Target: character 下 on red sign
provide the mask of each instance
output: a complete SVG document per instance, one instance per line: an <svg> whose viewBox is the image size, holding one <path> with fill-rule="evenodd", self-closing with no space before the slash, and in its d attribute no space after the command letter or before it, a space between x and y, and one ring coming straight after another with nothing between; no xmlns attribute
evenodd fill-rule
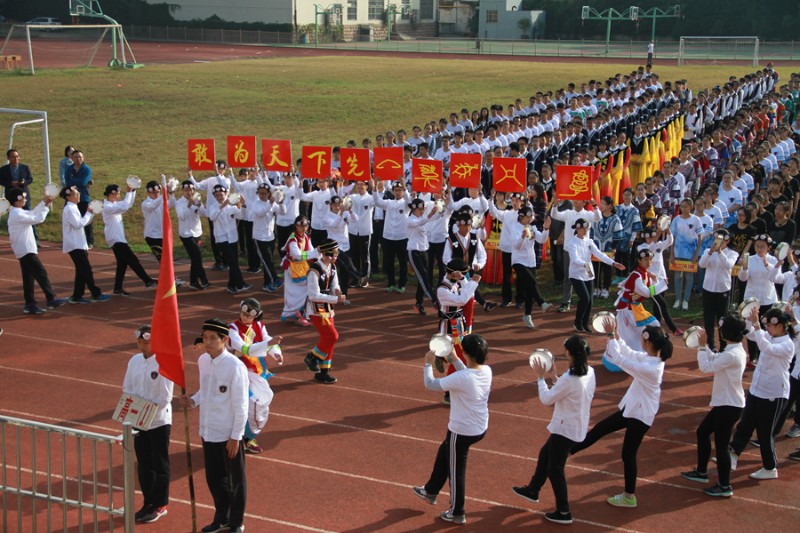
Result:
<svg viewBox="0 0 800 533"><path fill-rule="evenodd" d="M558 165L555 167L556 173L556 192L560 200L590 200L592 197L592 180L593 168L585 166L572 166Z"/></svg>
<svg viewBox="0 0 800 533"><path fill-rule="evenodd" d="M423 193L441 193L443 185L442 177L443 173L443 166L442 161L438 160L416 159L412 159L412 187L413 191Z"/></svg>
<svg viewBox="0 0 800 533"><path fill-rule="evenodd" d="M257 144L255 136L227 136L227 147L228 163L230 167L253 167L256 163L256 158Z"/></svg>
<svg viewBox="0 0 800 533"><path fill-rule="evenodd" d="M341 176L345 179L355 181L368 181L370 178L370 163L369 150L362 148L340 148L340 168Z"/></svg>
<svg viewBox="0 0 800 533"><path fill-rule="evenodd" d="M319 179L331 178L332 147L328 146L302 146L302 164L301 173L304 178Z"/></svg>
<svg viewBox="0 0 800 533"><path fill-rule="evenodd" d="M481 172L481 154L454 153L451 157L450 166L450 187L476 188L480 188Z"/></svg>
<svg viewBox="0 0 800 533"><path fill-rule="evenodd" d="M403 154L403 147L376 147L373 151L373 170L375 179L388 180L396 180L402 178L404 173Z"/></svg>
<svg viewBox="0 0 800 533"><path fill-rule="evenodd" d="M522 158L495 157L493 161L493 189L498 192L524 192L527 180L527 160Z"/></svg>
<svg viewBox="0 0 800 533"><path fill-rule="evenodd" d="M270 171L289 172L293 164L291 149L291 142L287 140L262 139L262 160L263 166L266 170Z"/></svg>
<svg viewBox="0 0 800 533"><path fill-rule="evenodd" d="M188 139L188 167L194 171L215 171L215 143L214 139Z"/></svg>

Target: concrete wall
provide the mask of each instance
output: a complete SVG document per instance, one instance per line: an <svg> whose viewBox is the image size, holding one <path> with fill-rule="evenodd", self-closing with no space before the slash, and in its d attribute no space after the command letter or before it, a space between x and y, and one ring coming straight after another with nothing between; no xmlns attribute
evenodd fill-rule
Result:
<svg viewBox="0 0 800 533"><path fill-rule="evenodd" d="M537 35L541 36L544 31L545 11L519 11L510 9L518 6L520 0L481 0L479 6L480 13L479 22L479 37L489 39L510 39L517 40L523 38L523 32L518 25L518 21L526 18L531 21L531 27L524 33L527 38L531 38L535 27L539 28ZM497 17L497 22L487 22L487 12L496 11Z"/></svg>

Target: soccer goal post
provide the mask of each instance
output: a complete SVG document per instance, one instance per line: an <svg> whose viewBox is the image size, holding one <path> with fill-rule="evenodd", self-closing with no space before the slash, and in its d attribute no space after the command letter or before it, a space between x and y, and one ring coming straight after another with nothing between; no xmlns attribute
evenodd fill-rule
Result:
<svg viewBox="0 0 800 533"><path fill-rule="evenodd" d="M727 36L723 37L701 36L682 36L679 43L678 58L678 65L682 66L693 61L706 63L716 61L739 61L743 60L752 61L752 66L758 66L759 54L759 38L755 36Z"/></svg>
<svg viewBox="0 0 800 533"><path fill-rule="evenodd" d="M0 108L0 128L9 127L7 149L15 148L19 149L21 153L25 154L26 160L37 165L42 165L38 168L44 168L46 183L50 183L52 179L52 172L50 154L50 145L48 123L48 116L46 111L24 109ZM38 128L41 130L41 152L38 154L36 137ZM56 178L56 182L60 181Z"/></svg>
<svg viewBox="0 0 800 533"><path fill-rule="evenodd" d="M16 56L17 62L22 70L34 74L37 67L77 68L94 66L100 64L115 67L135 64L133 53L124 36L122 26L118 24L76 25L22 25L11 26L0 50L0 56Z"/></svg>

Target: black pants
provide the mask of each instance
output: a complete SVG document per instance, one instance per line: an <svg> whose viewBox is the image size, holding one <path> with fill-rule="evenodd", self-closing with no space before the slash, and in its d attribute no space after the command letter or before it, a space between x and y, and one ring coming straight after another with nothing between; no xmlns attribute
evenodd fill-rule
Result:
<svg viewBox="0 0 800 533"><path fill-rule="evenodd" d="M286 254L285 250L285 246L292 233L294 230L294 226L282 226L276 225L276 233L277 245L279 249L279 253L281 262Z"/></svg>
<svg viewBox="0 0 800 533"><path fill-rule="evenodd" d="M792 406L800 400L800 380L790 376L790 386L789 397L786 404L777 421L776 426L773 432L773 436L777 436L783 427L788 416ZM800 425L800 408L795 410L794 419L795 424ZM797 359L794 364L798 364Z"/></svg>
<svg viewBox="0 0 800 533"><path fill-rule="evenodd" d="M771 400L757 397L748 392L746 398L746 404L729 447L738 455L743 451L755 430L760 445L759 450L761 454L763 468L771 470L777 467L777 459L773 434L775 426L787 402L785 398L780 398Z"/></svg>
<svg viewBox="0 0 800 533"><path fill-rule="evenodd" d="M429 252L425 251L408 250L408 258L418 280L415 298L415 304L422 306L425 297L429 298L432 302L435 300L430 270L428 269L429 261Z"/></svg>
<svg viewBox="0 0 800 533"><path fill-rule="evenodd" d="M563 284L565 280L564 271L564 264L563 266L564 259L563 244L551 244L551 256L554 280L555 285L559 285Z"/></svg>
<svg viewBox="0 0 800 533"><path fill-rule="evenodd" d="M448 430L445 438L438 450L431 475L424 487L427 494L438 495L448 478L450 482L450 510L453 515L458 516L464 515L465 485L466 470L469 448L474 444L482 440L486 433L474 436L465 436L456 434Z"/></svg>
<svg viewBox="0 0 800 533"><path fill-rule="evenodd" d="M359 274L358 278L365 277L369 277L371 273L370 248L371 235L356 235L349 233L350 245L350 256L355 267Z"/></svg>
<svg viewBox="0 0 800 533"><path fill-rule="evenodd" d="M633 270L631 266L631 252L625 252L617 250L615 254L615 260L625 266L626 270L623 272L629 272ZM610 268L614 268L610 265L609 266Z"/></svg>
<svg viewBox="0 0 800 533"><path fill-rule="evenodd" d="M243 287L245 284L238 262L238 243L218 242L217 244L223 257L225 263L228 267L228 289L237 289Z"/></svg>
<svg viewBox="0 0 800 533"><path fill-rule="evenodd" d="M534 300L540 306L545 302L538 289L536 278L536 272L533 268L517 264L513 265L517 278L521 283L522 290L524 301L524 315L531 315Z"/></svg>
<svg viewBox="0 0 800 533"><path fill-rule="evenodd" d="M611 286L611 283L613 266L603 263L598 263L597 267L598 271L598 276L597 274L598 281L597 288L602 289L609 290Z"/></svg>
<svg viewBox="0 0 800 533"><path fill-rule="evenodd" d="M145 241L149 246L154 256L160 264L163 251L163 238L157 238L145 237Z"/></svg>
<svg viewBox="0 0 800 533"><path fill-rule="evenodd" d="M581 280L570 278L572 286L578 298L578 301L575 318L574 325L580 328L588 330L593 301L592 286L592 280Z"/></svg>
<svg viewBox="0 0 800 533"><path fill-rule="evenodd" d="M22 279L24 300L26 306L35 306L36 302L34 294L34 281L38 283L44 294L47 302L53 301L55 296L46 271L37 254L35 253L30 253L18 259L20 264Z"/></svg>
<svg viewBox="0 0 800 533"><path fill-rule="evenodd" d="M172 426L168 424L148 431L139 431L134 437L134 445L137 461L137 467L139 482L144 498L144 506L152 506L159 507L166 506L169 502L170 467L169 454L169 440Z"/></svg>
<svg viewBox="0 0 800 533"><path fill-rule="evenodd" d="M116 262L116 266L114 288L115 291L121 291L123 288L123 283L126 272L129 266L133 270L140 279L146 284L154 281L145 271L138 258L133 252L127 243L123 242L117 242L112 246L112 250L115 256Z"/></svg>
<svg viewBox="0 0 800 533"><path fill-rule="evenodd" d="M545 481L549 479L553 490L556 502L556 510L562 513L570 513L567 486L565 475L565 466L572 447L578 443L560 435L552 433L539 452L535 471L529 484L531 491L538 494Z"/></svg>
<svg viewBox="0 0 800 533"><path fill-rule="evenodd" d="M719 319L724 316L727 310L728 302L729 292L718 293L709 291L702 289L702 297L704 328L708 335L708 345L713 351L715 348L715 333L718 329ZM725 344L720 335L720 351L724 348Z"/></svg>
<svg viewBox="0 0 800 533"><path fill-rule="evenodd" d="M204 461L207 485L214 501L215 513L213 521L217 523L228 523L231 530L243 525L247 493L247 488L245 468L245 457L243 441L239 442L239 452L233 460L229 458L226 448L227 442L209 442L203 441ZM236 242L228 245L236 250Z"/></svg>
<svg viewBox="0 0 800 533"><path fill-rule="evenodd" d="M511 278L513 269L511 260L512 254L509 252L501 252L503 273L502 290L502 301L508 303L512 302L512 297ZM523 290L521 286L521 279L516 276L515 283L515 287L516 293L515 302L519 304L523 302Z"/></svg>
<svg viewBox="0 0 800 533"><path fill-rule="evenodd" d="M757 361L760 355L760 350L758 347L757 343L747 338L747 347L748 359L753 362ZM759 316L763 317L767 311L771 309L772 305L761 305L759 308Z"/></svg>
<svg viewBox="0 0 800 533"><path fill-rule="evenodd" d="M383 247L383 239L384 219L373 219L373 233L370 242L369 252L370 264L375 266L377 269L380 264L380 251Z"/></svg>
<svg viewBox="0 0 800 533"><path fill-rule="evenodd" d="M569 305L572 297L573 286L569 274L570 257L568 252L565 249L562 253L562 265L563 271L562 273L564 281L562 288L562 305Z"/></svg>
<svg viewBox="0 0 800 533"><path fill-rule="evenodd" d="M94 281L92 268L88 256L87 250L77 249L69 252L70 257L75 267L75 277L72 298L77 300L82 298L87 287L89 288L92 298L98 298L102 293L101 289L96 286Z"/></svg>
<svg viewBox="0 0 800 533"><path fill-rule="evenodd" d="M248 270L255 270L259 268L260 262L255 242L253 239L253 221L240 220L239 223L243 236L242 244L247 256Z"/></svg>
<svg viewBox="0 0 800 533"><path fill-rule="evenodd" d="M706 472L711 453L711 434L714 433L714 443L716 454L719 483L724 486L730 486L730 472L731 464L728 449L733 429L742 412L742 408L731 406L714 406L706 416L696 430L697 442L697 472Z"/></svg>
<svg viewBox="0 0 800 533"><path fill-rule="evenodd" d="M93 246L94 242L93 222L91 222L84 227L84 232L86 237L87 245ZM86 214L88 208L89 202L78 202L77 206L79 211L82 216Z"/></svg>
<svg viewBox="0 0 800 533"><path fill-rule="evenodd" d="M624 417L622 411L618 411L605 419L597 423L588 433L583 441L572 448L571 453L574 454L589 447L606 435L624 428L625 432L621 456L624 468L625 492L631 494L635 494L637 473L638 468L636 457L638 449L645 435L651 427L637 419Z"/></svg>
<svg viewBox="0 0 800 533"><path fill-rule="evenodd" d="M445 277L446 271L446 265L444 264L443 257L445 242L439 243L429 243L428 256L428 271L432 278L434 275L434 267L436 267L438 272L438 277L434 279L437 281L432 285L437 286L440 281Z"/></svg>
<svg viewBox="0 0 800 533"><path fill-rule="evenodd" d="M405 287L407 280L407 239L397 240L383 239L384 268L387 278L387 282L388 286L397 286L398 288ZM396 283L395 272L395 257L399 265L399 283Z"/></svg>
<svg viewBox="0 0 800 533"><path fill-rule="evenodd" d="M215 240L213 223L210 219L208 220L210 237L210 242L212 253L214 257L215 265L225 265L225 261L221 250L217 244Z"/></svg>
<svg viewBox="0 0 800 533"><path fill-rule="evenodd" d="M203 266L202 257L202 253L199 244L198 239L194 237L181 237L181 240L188 255L191 263L190 270L190 283L194 285L207 284L208 282L205 270Z"/></svg>
<svg viewBox="0 0 800 533"><path fill-rule="evenodd" d="M274 264L273 255L274 257L275 240L269 241L263 241L255 240L256 249L261 265L263 272L264 285L274 284L278 279Z"/></svg>
<svg viewBox="0 0 800 533"><path fill-rule="evenodd" d="M358 280L360 274L356 268L350 255L350 251L340 251L336 261L340 289L345 296L347 295L351 278Z"/></svg>
<svg viewBox="0 0 800 533"><path fill-rule="evenodd" d="M663 293L654 295L651 299L652 299L654 305L653 314L657 320L661 323L665 322L670 331L675 332L677 328L670 315L667 304L663 297Z"/></svg>

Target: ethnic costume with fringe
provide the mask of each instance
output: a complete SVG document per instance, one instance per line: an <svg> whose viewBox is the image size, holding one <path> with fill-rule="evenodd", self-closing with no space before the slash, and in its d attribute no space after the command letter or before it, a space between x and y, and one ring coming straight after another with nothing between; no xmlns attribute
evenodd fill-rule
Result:
<svg viewBox="0 0 800 533"><path fill-rule="evenodd" d="M460 360L466 363L461 346L461 339L472 332L471 314L468 321L464 311L464 306L474 301L474 293L478 286L477 282L466 279L459 281L454 281L445 276L437 290L437 299L439 303L439 332L452 336L455 353ZM455 372L455 368L451 363L446 371L448 375Z"/></svg>
<svg viewBox="0 0 800 533"><path fill-rule="evenodd" d="M339 289L338 279L335 264L325 265L321 262L316 262L310 268L308 275L308 286L307 293L306 314L319 333L320 338L318 342L309 353L318 360L318 365L321 372L326 374L331 367L334 349L339 336L334 324L334 314L333 304L338 302L337 290Z"/></svg>
<svg viewBox="0 0 800 533"><path fill-rule="evenodd" d="M307 297L307 274L309 267L308 259L317 259L319 255L312 245L310 237L306 234L300 236L295 232L288 240L284 247L285 255L282 264L284 272L284 307L281 317L281 321L303 318Z"/></svg>

